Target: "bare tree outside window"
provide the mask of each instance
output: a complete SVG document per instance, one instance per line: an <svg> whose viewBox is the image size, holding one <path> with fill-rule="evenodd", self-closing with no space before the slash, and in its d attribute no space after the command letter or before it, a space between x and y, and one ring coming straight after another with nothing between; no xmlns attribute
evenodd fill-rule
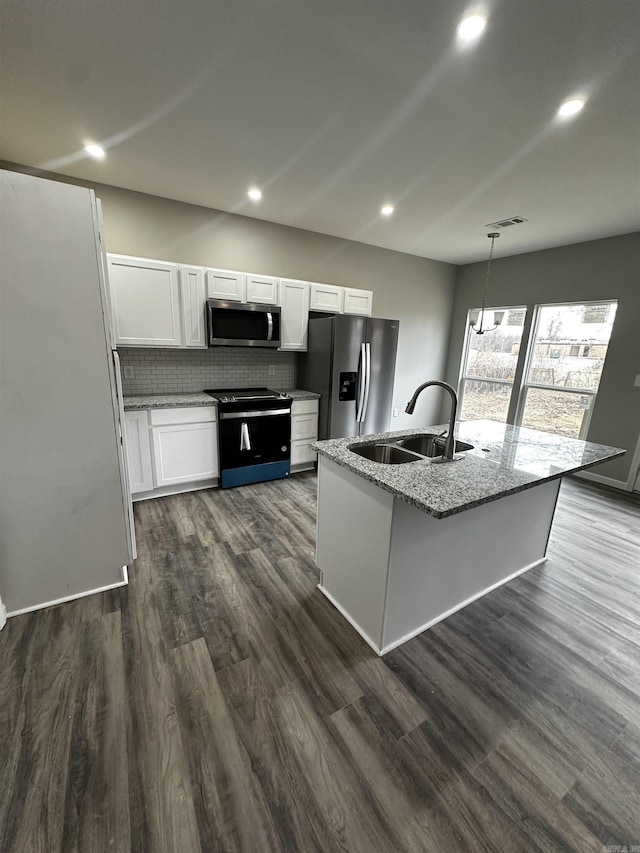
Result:
<svg viewBox="0 0 640 853"><path fill-rule="evenodd" d="M520 307L506 309L503 323L494 331L478 336L469 328L460 388L461 394L461 420L486 419L506 422L518 358L526 310Z"/></svg>

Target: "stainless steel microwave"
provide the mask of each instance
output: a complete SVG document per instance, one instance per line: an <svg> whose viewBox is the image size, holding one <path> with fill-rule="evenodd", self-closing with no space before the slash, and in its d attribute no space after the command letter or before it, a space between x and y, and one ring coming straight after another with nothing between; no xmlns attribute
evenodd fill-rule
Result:
<svg viewBox="0 0 640 853"><path fill-rule="evenodd" d="M280 346L281 310L278 306L254 303L241 303L223 300L207 299L206 304L207 338L209 346L263 347L276 348Z"/></svg>

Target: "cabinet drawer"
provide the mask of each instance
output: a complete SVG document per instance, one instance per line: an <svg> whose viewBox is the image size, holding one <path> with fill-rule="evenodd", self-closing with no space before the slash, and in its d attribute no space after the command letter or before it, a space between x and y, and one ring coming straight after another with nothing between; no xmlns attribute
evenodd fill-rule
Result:
<svg viewBox="0 0 640 853"><path fill-rule="evenodd" d="M151 426L179 424L206 423L216 421L216 406L197 406L195 407L188 407L164 409L154 409L150 410Z"/></svg>
<svg viewBox="0 0 640 853"><path fill-rule="evenodd" d="M318 399L311 399L309 400L294 400L292 404L292 416L303 414L318 412Z"/></svg>
<svg viewBox="0 0 640 853"><path fill-rule="evenodd" d="M292 442L301 439L317 438L318 420L316 412L308 414L292 416L291 421L291 436Z"/></svg>
<svg viewBox="0 0 640 853"><path fill-rule="evenodd" d="M311 446L314 442L314 439L310 440L293 441L291 444L291 465L307 464L311 464L315 462L317 454L311 450Z"/></svg>

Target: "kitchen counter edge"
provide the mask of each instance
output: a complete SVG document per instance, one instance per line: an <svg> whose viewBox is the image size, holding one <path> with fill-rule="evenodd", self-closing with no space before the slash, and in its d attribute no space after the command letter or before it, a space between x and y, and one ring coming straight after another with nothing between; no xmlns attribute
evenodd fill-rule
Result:
<svg viewBox="0 0 640 853"><path fill-rule="evenodd" d="M366 436L321 441L311 445L314 451L437 519L443 519L507 496L591 467L602 462L624 455L624 449L571 439L547 433L485 421L471 421L457 424L456 437L475 445L474 450L464 453L462 460L433 466L429 459L398 465L376 463L349 451L350 446L396 441L402 438L430 433L440 433L449 426L443 424ZM582 457L542 474L496 463L496 454L503 455L505 448L512 448L520 438L524 448L573 449L576 454L582 451ZM484 451L488 447L488 455L484 458Z"/></svg>
<svg viewBox="0 0 640 853"><path fill-rule="evenodd" d="M217 401L203 392L193 392L189 393L132 395L123 397L124 411L130 411L152 409L175 408L217 405ZM319 399L319 394L301 389L273 389L291 396L294 401L303 400Z"/></svg>

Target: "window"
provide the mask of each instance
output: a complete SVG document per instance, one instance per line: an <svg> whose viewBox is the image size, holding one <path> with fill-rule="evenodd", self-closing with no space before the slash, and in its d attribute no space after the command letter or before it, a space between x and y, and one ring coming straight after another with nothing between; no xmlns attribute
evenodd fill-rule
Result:
<svg viewBox="0 0 640 853"><path fill-rule="evenodd" d="M506 422L512 393L526 312L524 307L501 309L506 312L502 324L494 331L479 336L472 330L468 320L459 389L461 398L460 415L461 420L486 419Z"/></svg>
<svg viewBox="0 0 640 853"><path fill-rule="evenodd" d="M618 303L577 304L537 306L533 330L518 409L519 417L516 421L523 426L575 438L585 438L604 363Z"/></svg>

